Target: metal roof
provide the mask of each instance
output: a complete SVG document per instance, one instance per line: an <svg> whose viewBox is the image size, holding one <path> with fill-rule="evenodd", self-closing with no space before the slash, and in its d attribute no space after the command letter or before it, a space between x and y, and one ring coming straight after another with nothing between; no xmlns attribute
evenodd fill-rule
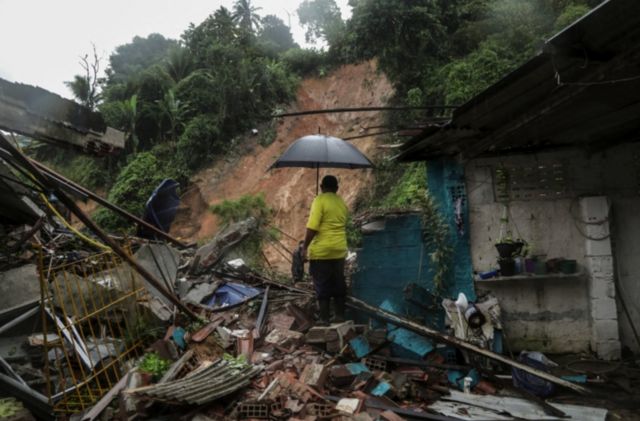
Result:
<svg viewBox="0 0 640 421"><path fill-rule="evenodd" d="M248 366L244 368L235 368L222 359L204 368L197 369L181 379L134 390L134 393L147 396L154 399L172 403L201 405L215 400L230 394L248 385L253 377L260 373L262 366Z"/></svg>
<svg viewBox="0 0 640 421"><path fill-rule="evenodd" d="M617 143L640 140L640 31L640 0L610 0L604 2L576 22L548 40L539 54L454 111L451 121L442 126L428 128L405 144L397 158L401 161L416 161L448 156L456 156L467 159L483 155L521 151L580 146L593 150L602 149Z"/></svg>
<svg viewBox="0 0 640 421"><path fill-rule="evenodd" d="M124 148L125 142L124 133L107 126L101 114L41 88L23 84L10 82L0 78L0 129L16 132L36 139L61 145L73 146L92 153L103 154Z"/></svg>

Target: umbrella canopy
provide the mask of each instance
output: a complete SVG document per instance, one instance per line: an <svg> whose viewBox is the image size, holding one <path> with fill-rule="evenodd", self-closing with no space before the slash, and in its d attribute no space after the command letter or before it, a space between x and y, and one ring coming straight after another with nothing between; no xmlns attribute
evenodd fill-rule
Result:
<svg viewBox="0 0 640 421"><path fill-rule="evenodd" d="M319 134L305 136L298 139L286 150L282 156L275 161L270 168L293 167L326 168L368 168L373 167L372 162L353 145L338 138Z"/></svg>
<svg viewBox="0 0 640 421"><path fill-rule="evenodd" d="M283 155L274 162L269 169L288 167L301 167L316 168L317 181L316 190L316 194L318 191L319 173L319 168L345 168L349 169L364 168L370 168L374 166L372 162L353 145L341 139L335 137L318 134L314 135L309 135L299 138L285 151Z"/></svg>

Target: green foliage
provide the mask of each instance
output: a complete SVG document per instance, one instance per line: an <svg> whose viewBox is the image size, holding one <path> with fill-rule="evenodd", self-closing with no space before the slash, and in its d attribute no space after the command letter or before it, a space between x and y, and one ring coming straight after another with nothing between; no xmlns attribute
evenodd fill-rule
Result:
<svg viewBox="0 0 640 421"><path fill-rule="evenodd" d="M264 194L262 193L255 195L245 195L236 200L225 200L219 204L211 206L211 211L216 215L221 218L224 224L228 224L241 221L251 217L256 218L259 224L264 224L272 214L272 210L266 205Z"/></svg>
<svg viewBox="0 0 640 421"><path fill-rule="evenodd" d="M167 178L180 178L180 174L176 173L175 169L168 168L150 152L143 152L134 155L127 165L122 169L108 195L108 200L135 215L143 215L144 205L155 188L161 181ZM107 209L100 209L94 216L94 221L104 228L113 231L125 231L131 227L129 222L123 219Z"/></svg>
<svg viewBox="0 0 640 421"><path fill-rule="evenodd" d="M254 29L260 28L261 20L259 16L256 12L262 8L252 6L252 5L250 0L236 0L233 7L234 11L232 17L233 21L237 23L241 29L247 33L253 33Z"/></svg>
<svg viewBox="0 0 640 421"><path fill-rule="evenodd" d="M421 197L426 194L426 171L424 163L414 163L408 165L404 173L396 185L396 186L382 202L382 207L390 208L401 207L410 207L419 203Z"/></svg>
<svg viewBox="0 0 640 421"><path fill-rule="evenodd" d="M143 359L138 366L139 370L146 373L152 374L155 381L159 380L166 372L171 366L171 361L163 359L156 352L152 352L144 355Z"/></svg>
<svg viewBox="0 0 640 421"><path fill-rule="evenodd" d="M291 48L297 47L297 45L294 41L289 27L285 25L281 19L274 15L267 15L262 20L262 26L258 35L258 41L264 51L271 56L275 56Z"/></svg>
<svg viewBox="0 0 640 421"><path fill-rule="evenodd" d="M168 39L159 34L151 34L146 38L137 36L133 38L132 42L117 47L114 53L109 58L110 66L107 70L108 82L109 85L120 84L126 84L132 79L136 78L138 74L153 65L159 63L165 58L168 51L177 47L178 43L174 40ZM109 98L123 100L124 96L119 98Z"/></svg>
<svg viewBox="0 0 640 421"><path fill-rule="evenodd" d="M559 31L563 29L568 26L587 13L590 9L587 5L583 4L569 4L561 13L557 18L554 25L554 31Z"/></svg>
<svg viewBox="0 0 640 421"><path fill-rule="evenodd" d="M287 66L293 72L300 76L318 76L321 68L328 66L327 55L320 51L312 49L307 49L293 48L288 50L281 55L281 59Z"/></svg>
<svg viewBox="0 0 640 421"><path fill-rule="evenodd" d="M236 369L240 370L245 368L249 365L246 357L243 353L235 357L232 354L224 353L222 359L228 363L230 367Z"/></svg>
<svg viewBox="0 0 640 421"><path fill-rule="evenodd" d="M342 19L340 9L334 0L304 0L297 9L298 18L301 25L306 28L305 38L307 42L314 43L318 40L324 40L329 44L333 44L344 30L344 23Z"/></svg>
<svg viewBox="0 0 640 421"><path fill-rule="evenodd" d="M429 257L434 269L434 283L438 289L442 288L451 264L452 254L449 225L442 216L437 206L427 191L426 167L423 162L402 165L394 162L384 163L376 166L376 188L371 192L364 207L374 209L373 213L384 213L388 211L396 211L407 210L420 212L422 224L422 233L424 242L427 249L432 251ZM351 241L359 241L355 235Z"/></svg>
<svg viewBox="0 0 640 421"><path fill-rule="evenodd" d="M236 248L236 252L243 257L249 266L258 268L262 266L263 261L262 254L262 247L265 241L277 241L277 232L268 225L273 212L266 204L263 192L256 195L245 195L236 200L225 200L221 203L210 208L211 212L218 216L225 225L245 220L251 217L255 218L257 222L257 229Z"/></svg>
<svg viewBox="0 0 640 421"><path fill-rule="evenodd" d="M210 162L214 156L223 152L226 146L221 140L220 131L216 120L211 115L199 115L191 120L180 137L177 144L177 157L190 172L194 172L202 166Z"/></svg>
<svg viewBox="0 0 640 421"><path fill-rule="evenodd" d="M480 44L479 48L462 59L453 61L445 66L440 71L439 76L444 82L441 86L444 90L440 93L444 98L445 104L452 105L462 104L494 83L516 67L520 60L518 53L492 38Z"/></svg>

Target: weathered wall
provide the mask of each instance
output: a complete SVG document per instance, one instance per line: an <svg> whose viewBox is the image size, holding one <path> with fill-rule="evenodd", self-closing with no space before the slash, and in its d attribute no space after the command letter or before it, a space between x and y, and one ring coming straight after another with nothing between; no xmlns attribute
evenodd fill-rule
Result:
<svg viewBox="0 0 640 421"><path fill-rule="evenodd" d="M564 351L596 350L603 355L616 355L617 327L619 321L622 344L639 351L618 297L617 310L615 305L614 268L616 268L623 296L635 323L640 325L640 283L636 279L640 273L640 198L638 194L640 190L640 146L624 145L600 153L589 155L581 151L568 151L472 160L465 167L469 202L472 260L475 271L484 271L496 266L497 254L493 244L498 240L503 206L495 198L505 191L495 180L495 168L502 166L529 173L534 182L524 181L510 191L509 210L510 226L514 238L522 237L532 245L532 254L544 255L547 259L557 257L577 260L579 272L584 276L556 279L539 277L521 280L514 279L478 284L481 288L489 288L499 296L505 315L507 335L519 347L534 348L551 352ZM610 229L612 234L601 241L589 239L592 230ZM602 218L594 216L600 212L597 203L606 204ZM605 222L594 225L582 223L587 218ZM598 197L594 202L583 198Z"/></svg>

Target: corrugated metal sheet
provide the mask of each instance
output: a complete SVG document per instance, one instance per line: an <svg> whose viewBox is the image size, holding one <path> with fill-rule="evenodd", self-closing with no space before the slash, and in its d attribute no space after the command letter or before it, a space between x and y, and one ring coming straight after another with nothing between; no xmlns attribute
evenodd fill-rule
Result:
<svg viewBox="0 0 640 421"><path fill-rule="evenodd" d="M579 20L547 41L539 54L455 110L452 120L442 127L429 129L404 144L398 159L402 161L426 160L447 156L459 156L466 159L515 151L553 149L579 146L597 150L610 146L615 142L639 141L640 80L637 69L640 62L640 3L636 0L607 0Z"/></svg>
<svg viewBox="0 0 640 421"><path fill-rule="evenodd" d="M253 377L262 370L263 366L249 366L241 369L233 367L225 361L219 360L209 366L194 370L188 375L181 379L169 382L135 390L136 394L144 395L154 399L164 401L169 403L202 405L230 394L248 385Z"/></svg>

